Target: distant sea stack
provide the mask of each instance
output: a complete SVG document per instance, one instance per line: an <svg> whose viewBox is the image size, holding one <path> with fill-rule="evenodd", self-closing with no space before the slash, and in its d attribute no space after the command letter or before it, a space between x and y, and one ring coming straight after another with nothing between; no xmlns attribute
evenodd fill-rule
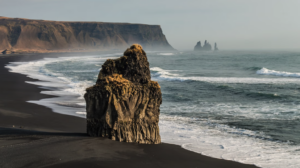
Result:
<svg viewBox="0 0 300 168"><path fill-rule="evenodd" d="M14 18L0 17L0 52L6 50L10 52L31 51L38 51L43 52L57 50L114 50L112 49L120 50L124 50L134 43L138 43L148 50L175 50L168 42L159 25L134 24L124 23L87 22L69 22L55 21L33 20Z"/></svg>
<svg viewBox="0 0 300 168"><path fill-rule="evenodd" d="M197 42L197 43L195 47L194 46L194 51L198 51L202 50L201 41Z"/></svg>
<svg viewBox="0 0 300 168"><path fill-rule="evenodd" d="M218 51L217 43L215 43L214 48L215 51Z"/></svg>
<svg viewBox="0 0 300 168"><path fill-rule="evenodd" d="M96 85L86 89L85 99L87 104L86 106L87 114L87 131L88 135L92 136L107 137L113 140L124 142L134 142L142 144L159 144L161 141L158 124L160 111L160 105L162 102L162 96L159 84L151 79L149 65L146 54L140 45L134 44L124 52L124 56L114 60L108 59L103 65L98 77Z"/></svg>
<svg viewBox="0 0 300 168"><path fill-rule="evenodd" d="M194 47L194 51L211 51L212 50L212 46L210 44L206 39L203 46L201 46L201 41L197 42L196 46ZM215 44L215 51L216 49L216 42Z"/></svg>

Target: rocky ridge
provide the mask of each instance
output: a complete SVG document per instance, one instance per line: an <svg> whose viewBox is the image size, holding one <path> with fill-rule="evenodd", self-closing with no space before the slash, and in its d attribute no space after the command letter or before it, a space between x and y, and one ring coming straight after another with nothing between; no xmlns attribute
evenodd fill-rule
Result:
<svg viewBox="0 0 300 168"><path fill-rule="evenodd" d="M26 52L48 52L61 50L66 51L70 51L101 50L124 50L134 43L138 43L148 50L174 50L168 42L159 25L134 24L124 23L87 22L70 22L56 21L34 20L15 18L0 17L0 52L6 49L15 53Z"/></svg>

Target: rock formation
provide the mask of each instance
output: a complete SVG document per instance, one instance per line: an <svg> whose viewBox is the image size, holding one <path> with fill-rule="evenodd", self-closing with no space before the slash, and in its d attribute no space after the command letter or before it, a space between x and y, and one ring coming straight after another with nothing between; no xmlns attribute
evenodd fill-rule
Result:
<svg viewBox="0 0 300 168"><path fill-rule="evenodd" d="M77 51L88 50L124 50L134 43L138 43L148 50L174 50L168 42L159 25L132 24L126 23L115 23L93 22L69 22L55 21L33 20L14 18L0 17L0 50L7 49L17 51L42 51L49 52L57 50Z"/></svg>
<svg viewBox="0 0 300 168"><path fill-rule="evenodd" d="M209 41L208 43L206 39L203 47L203 50L208 51L212 50L212 48L210 44L209 45Z"/></svg>
<svg viewBox="0 0 300 168"><path fill-rule="evenodd" d="M12 51L6 49L0 53L4 54L9 54L14 53Z"/></svg>
<svg viewBox="0 0 300 168"><path fill-rule="evenodd" d="M133 45L124 52L124 56L114 60L108 59L103 65L97 80L96 85L86 89L85 99L87 104L86 108L87 112L87 131L88 135L93 136L107 137L113 140L124 142L135 142L143 144L158 144L161 142L158 123L159 122L160 106L162 102L162 97L160 87L158 83L151 80L149 65L146 54L140 45L137 44Z"/></svg>
<svg viewBox="0 0 300 168"><path fill-rule="evenodd" d="M194 46L194 51L198 51L202 49L201 42L200 40L199 43L198 41L195 47Z"/></svg>
<svg viewBox="0 0 300 168"><path fill-rule="evenodd" d="M218 50L217 43L215 43L214 50L217 51Z"/></svg>
<svg viewBox="0 0 300 168"><path fill-rule="evenodd" d="M198 42L197 43L195 47L194 46L194 51L211 51L212 50L212 46L210 44L206 39L205 42L202 48L201 46L201 42L200 41Z"/></svg>

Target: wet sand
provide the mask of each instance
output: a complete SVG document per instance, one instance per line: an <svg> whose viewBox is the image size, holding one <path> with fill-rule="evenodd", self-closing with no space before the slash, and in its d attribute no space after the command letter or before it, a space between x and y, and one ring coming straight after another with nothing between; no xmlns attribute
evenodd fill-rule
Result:
<svg viewBox="0 0 300 168"><path fill-rule="evenodd" d="M28 103L25 101L54 97L52 96L39 94L43 89L35 85L25 83L25 81L37 81L20 74L11 73L4 67L8 62L33 60L45 57L54 57L61 56L61 54L29 54L23 55L10 56L0 55L0 149L0 168L21 168L25 167L32 168L44 167L49 168L60 168L71 167L76 168L87 167L120 168L118 167L145 168L151 168L155 167L162 168L256 168L252 165L247 165L229 161L207 157L184 149L177 145L173 145L164 143L157 145L143 145L132 143L122 143L103 138L88 137L86 133L86 119L54 113L51 109L39 105Z"/></svg>

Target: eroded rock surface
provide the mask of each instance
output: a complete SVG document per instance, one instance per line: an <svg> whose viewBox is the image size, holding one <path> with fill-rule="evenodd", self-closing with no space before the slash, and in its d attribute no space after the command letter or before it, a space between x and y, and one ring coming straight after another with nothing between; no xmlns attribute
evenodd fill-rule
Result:
<svg viewBox="0 0 300 168"><path fill-rule="evenodd" d="M149 65L146 54L140 45L134 44L124 52L124 56L114 60L108 59L103 65L98 77L96 85L86 89L85 99L87 104L86 108L87 112L87 133L91 136L96 136L107 137L120 142L135 142L143 144L158 144L161 142L158 123L159 122L160 106L162 99L160 87L158 83L151 80Z"/></svg>

